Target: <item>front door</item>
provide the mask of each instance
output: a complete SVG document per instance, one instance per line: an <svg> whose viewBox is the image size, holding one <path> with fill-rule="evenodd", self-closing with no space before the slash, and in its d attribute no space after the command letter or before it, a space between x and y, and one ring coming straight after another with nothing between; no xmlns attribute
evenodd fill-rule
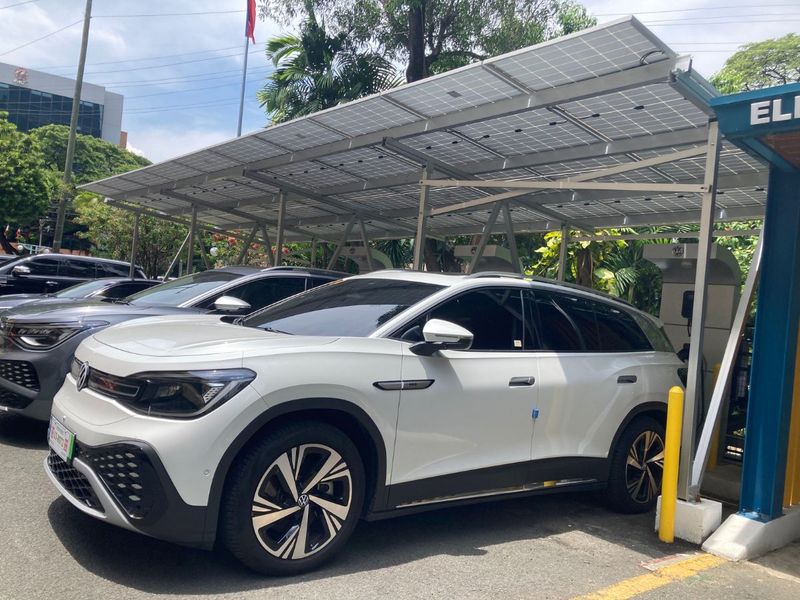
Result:
<svg viewBox="0 0 800 600"><path fill-rule="evenodd" d="M403 388L401 395L390 499L392 507L422 501L517 489L525 483L533 431L532 411L537 401L538 358L526 349L529 345L520 288L492 287L469 291L445 302L398 332L398 337L408 340L418 333L428 319L435 318L455 322L474 334L473 348L466 351L442 351L432 356L417 356L404 346L402 373Z"/></svg>

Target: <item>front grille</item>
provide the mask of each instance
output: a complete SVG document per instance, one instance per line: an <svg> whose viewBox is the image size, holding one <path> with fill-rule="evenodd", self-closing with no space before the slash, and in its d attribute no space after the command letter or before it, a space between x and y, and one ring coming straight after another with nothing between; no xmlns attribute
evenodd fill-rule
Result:
<svg viewBox="0 0 800 600"><path fill-rule="evenodd" d="M31 363L26 361L6 360L0 360L0 378L4 379L21 387L36 391L40 390L38 377L35 368Z"/></svg>
<svg viewBox="0 0 800 600"><path fill-rule="evenodd" d="M113 496L130 518L138 520L152 516L164 509L166 503L164 492L155 469L147 456L139 447L129 444L117 444L117 445L94 448L80 447L80 457L88 464L107 487Z"/></svg>
<svg viewBox="0 0 800 600"><path fill-rule="evenodd" d="M27 407L33 400L11 391L0 388L0 406L17 409L22 409Z"/></svg>
<svg viewBox="0 0 800 600"><path fill-rule="evenodd" d="M101 512L105 512L100 502L86 477L72 466L67 464L63 459L51 451L48 457L47 461L49 469L59 482L74 498L88 507Z"/></svg>

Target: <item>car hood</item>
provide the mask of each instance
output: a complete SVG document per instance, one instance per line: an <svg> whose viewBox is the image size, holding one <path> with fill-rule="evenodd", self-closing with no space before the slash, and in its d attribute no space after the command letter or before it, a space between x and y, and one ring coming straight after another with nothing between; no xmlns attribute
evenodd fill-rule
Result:
<svg viewBox="0 0 800 600"><path fill-rule="evenodd" d="M43 303L31 302L3 312L4 317L15 321L34 322L67 322L102 319L107 319L111 323L128 318L132 318L161 315L174 313L199 312L193 309L159 306L145 306L106 302L99 300L55 300Z"/></svg>
<svg viewBox="0 0 800 600"><path fill-rule="evenodd" d="M3 310L15 307L19 305L35 301L41 301L48 298L43 294L10 294L6 295L0 296L0 310Z"/></svg>
<svg viewBox="0 0 800 600"><path fill-rule="evenodd" d="M158 357L225 355L237 354L243 356L262 354L294 348L330 344L338 338L332 337L298 336L264 331L260 329L231 324L221 321L218 315L176 315L135 320L102 330L94 335L94 340L104 345L133 354Z"/></svg>

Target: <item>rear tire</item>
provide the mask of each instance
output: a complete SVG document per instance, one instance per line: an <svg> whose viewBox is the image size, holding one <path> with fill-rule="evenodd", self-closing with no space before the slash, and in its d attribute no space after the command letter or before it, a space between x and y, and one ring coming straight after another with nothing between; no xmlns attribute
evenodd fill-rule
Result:
<svg viewBox="0 0 800 600"><path fill-rule="evenodd" d="M231 470L220 513L221 540L234 556L250 569L266 575L293 575L315 569L334 556L350 537L360 517L364 501L365 483L363 464L355 445L342 431L323 423L307 421L291 424L270 432L243 452Z"/></svg>
<svg viewBox="0 0 800 600"><path fill-rule="evenodd" d="M664 446L665 432L663 425L651 417L639 417L628 425L620 437L611 456L610 473L607 492L607 501L611 508L621 513L639 513L648 512L654 509L660 492L663 475Z"/></svg>

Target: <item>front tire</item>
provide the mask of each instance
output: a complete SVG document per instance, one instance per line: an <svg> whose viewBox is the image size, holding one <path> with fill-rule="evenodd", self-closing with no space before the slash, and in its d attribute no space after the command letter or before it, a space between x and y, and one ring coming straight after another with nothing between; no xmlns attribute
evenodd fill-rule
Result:
<svg viewBox="0 0 800 600"><path fill-rule="evenodd" d="M610 507L621 513L639 513L648 512L654 509L659 495L663 476L664 444L665 435L664 426L655 419L648 417L639 417L627 426L620 437L612 454L607 496Z"/></svg>
<svg viewBox="0 0 800 600"><path fill-rule="evenodd" d="M306 421L292 424L271 432L247 449L232 468L221 510L221 539L234 556L251 569L267 575L292 575L315 569L334 556L350 537L361 514L365 490L365 480L363 464L355 445L342 431L323 423Z"/></svg>

